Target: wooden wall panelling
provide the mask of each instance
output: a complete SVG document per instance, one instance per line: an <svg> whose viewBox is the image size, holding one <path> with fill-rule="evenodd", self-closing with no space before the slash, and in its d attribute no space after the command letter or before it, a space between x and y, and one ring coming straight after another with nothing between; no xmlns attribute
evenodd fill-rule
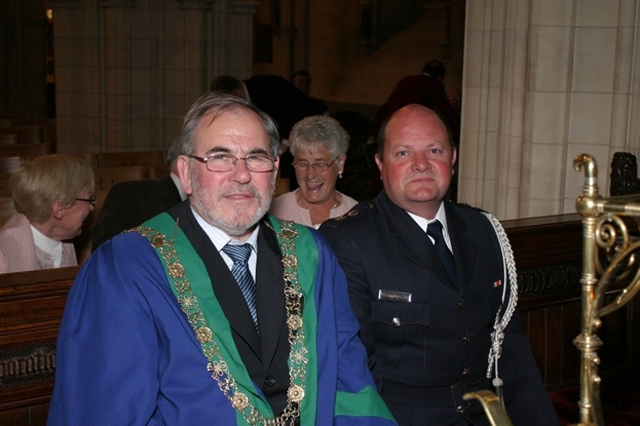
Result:
<svg viewBox="0 0 640 426"><path fill-rule="evenodd" d="M14 133L0 133L0 145L12 145L16 143L17 143L17 135Z"/></svg>
<svg viewBox="0 0 640 426"><path fill-rule="evenodd" d="M4 274L0 283L0 426L31 425L44 424L52 391L55 362L55 343L68 291L77 272L77 267L64 268Z"/></svg>
<svg viewBox="0 0 640 426"><path fill-rule="evenodd" d="M30 159L43 155L51 153L49 144L43 142L41 143L24 143L26 144L19 143L11 145L0 145L0 157L13 156L18 156L23 158Z"/></svg>
<svg viewBox="0 0 640 426"><path fill-rule="evenodd" d="M153 167L149 165L137 165L133 166L125 166L101 168L96 169L96 188L99 189L108 191L114 184L121 182L134 180L151 179L155 179L155 171Z"/></svg>
<svg viewBox="0 0 640 426"><path fill-rule="evenodd" d="M97 153L96 158L98 168L106 168L126 166L145 165L149 165L166 164L164 151L141 151L139 152L119 152Z"/></svg>

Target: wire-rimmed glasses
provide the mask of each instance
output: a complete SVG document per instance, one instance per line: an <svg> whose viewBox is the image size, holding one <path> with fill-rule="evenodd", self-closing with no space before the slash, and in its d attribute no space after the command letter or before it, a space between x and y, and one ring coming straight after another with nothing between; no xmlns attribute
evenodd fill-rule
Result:
<svg viewBox="0 0 640 426"><path fill-rule="evenodd" d="M215 153L207 157L201 157L184 153L187 157L192 158L205 164L208 170L214 172L227 172L232 170L235 166L238 160L244 160L248 170L252 172L269 172L274 170L275 166L275 159L268 155L264 154L250 154L245 157L237 157L231 154L225 153Z"/></svg>
<svg viewBox="0 0 640 426"><path fill-rule="evenodd" d="M309 162L303 160L301 161L295 161L291 164L295 169L301 172L305 172L311 167L315 171L321 173L327 171L329 167L333 165L340 156L334 158L330 163L322 162L309 163Z"/></svg>

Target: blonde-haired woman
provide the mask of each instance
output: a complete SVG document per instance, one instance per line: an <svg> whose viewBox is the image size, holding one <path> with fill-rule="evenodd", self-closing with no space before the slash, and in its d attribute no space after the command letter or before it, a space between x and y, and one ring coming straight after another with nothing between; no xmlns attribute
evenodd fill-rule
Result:
<svg viewBox="0 0 640 426"><path fill-rule="evenodd" d="M274 199L270 212L277 217L317 228L327 219L336 217L345 213L357 204L356 200L336 190L337 179L342 176L346 159L346 155L349 145L349 135L340 125L338 121L328 116L320 115L304 118L295 124L290 133L290 150L294 157L293 165L299 186L296 190L286 193Z"/></svg>
<svg viewBox="0 0 640 426"><path fill-rule="evenodd" d="M11 176L10 185L16 212L0 230L0 273L16 272L78 265L73 244L67 241L81 234L82 223L93 209L96 201L92 196L95 183L93 170L85 161L77 157L61 154L54 154L38 157L24 164Z"/></svg>

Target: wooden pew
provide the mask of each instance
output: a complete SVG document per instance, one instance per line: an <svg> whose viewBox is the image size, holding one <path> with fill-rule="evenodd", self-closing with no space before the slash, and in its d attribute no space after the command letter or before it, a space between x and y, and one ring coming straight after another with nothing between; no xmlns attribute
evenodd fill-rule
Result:
<svg viewBox="0 0 640 426"><path fill-rule="evenodd" d="M519 299L518 308L521 313L525 332L529 335L535 357L546 387L550 390L560 390L578 386L580 370L580 353L573 343L573 339L580 333L581 305L582 244L582 228L581 217L576 214L561 215L508 221L502 222L511 242L518 271ZM625 370L633 370L638 364L637 357L640 353L640 340L633 337L640 334L640 310L631 304L604 318L599 335L605 343L599 351L602 362L599 369L603 377ZM612 299L621 292L621 288L613 286L608 293L608 298Z"/></svg>
<svg viewBox="0 0 640 426"><path fill-rule="evenodd" d="M55 359L55 344L64 306L68 291L77 272L77 267L4 274L0 275L0 426L28 426L45 424L53 386Z"/></svg>
<svg viewBox="0 0 640 426"><path fill-rule="evenodd" d="M545 384L549 390L561 390L576 386L578 382L580 355L572 341L580 332L580 292L582 227L579 215L571 214L507 221L503 223L510 240L518 269L519 299L518 308L521 312L525 331L530 337L534 354ZM61 269L0 276L0 359L0 367L6 365L44 365L23 384L8 381L0 369L0 425L31 425L25 421L28 412L32 419L44 419L52 387L53 368L48 365L59 325L66 293L76 272L76 268ZM608 375L638 364L635 359L640 352L640 339L634 337L640 334L640 310L631 306L605 318L600 335L605 343L600 352L603 360L600 369L605 382ZM612 288L610 298L621 290ZM42 360L40 364L34 364L33 359ZM12 373L11 380L17 375Z"/></svg>
<svg viewBox="0 0 640 426"><path fill-rule="evenodd" d="M0 145L0 157L17 156L27 159L31 159L43 155L51 153L50 144L43 142L40 143L18 143L10 145Z"/></svg>

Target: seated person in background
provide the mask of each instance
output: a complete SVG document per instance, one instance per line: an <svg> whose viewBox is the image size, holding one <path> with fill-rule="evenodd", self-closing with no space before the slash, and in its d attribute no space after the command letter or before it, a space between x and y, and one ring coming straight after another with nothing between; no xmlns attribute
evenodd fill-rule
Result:
<svg viewBox="0 0 640 426"><path fill-rule="evenodd" d="M293 165L298 183L299 188L274 199L270 212L277 217L317 228L327 219L336 217L345 213L357 204L356 200L337 191L336 186L337 178L341 178L346 159L346 155L349 145L349 135L340 125L336 119L322 115L303 118L293 128L290 134L290 150L294 157Z"/></svg>
<svg viewBox="0 0 640 426"><path fill-rule="evenodd" d="M0 273L16 272L72 266L77 265L76 253L72 243L63 241L71 240L80 234L83 222L93 209L96 202L91 196L95 183L94 172L88 163L77 157L61 154L53 154L38 157L32 161L25 163L11 176L10 185L16 212L0 230Z"/></svg>
<svg viewBox="0 0 640 426"><path fill-rule="evenodd" d="M318 105L319 110L323 111L323 114L328 115L329 113L329 109L326 104L323 100L317 98L311 97L310 93L311 91L311 82L312 82L310 73L306 70L300 70L293 74L292 82L295 87L299 90L306 95Z"/></svg>
<svg viewBox="0 0 640 426"><path fill-rule="evenodd" d="M295 87L292 82L278 75L255 75L242 81L230 75L223 75L215 78L210 85L210 91L228 93L246 100L254 104L261 110L269 115L277 124L281 140L279 152L280 160L280 176L289 179L290 190L297 189L298 183L292 165L293 157L289 150L289 135L293 125L304 117L323 114L326 110L322 109L318 104Z"/></svg>
<svg viewBox="0 0 640 426"><path fill-rule="evenodd" d="M99 245L121 232L137 226L154 216L167 210L187 198L181 186L177 175L176 160L179 154L179 145L174 141L168 150L167 159L170 169L170 175L160 180L142 180L122 182L113 186L109 191L92 230L92 252L96 249Z"/></svg>

